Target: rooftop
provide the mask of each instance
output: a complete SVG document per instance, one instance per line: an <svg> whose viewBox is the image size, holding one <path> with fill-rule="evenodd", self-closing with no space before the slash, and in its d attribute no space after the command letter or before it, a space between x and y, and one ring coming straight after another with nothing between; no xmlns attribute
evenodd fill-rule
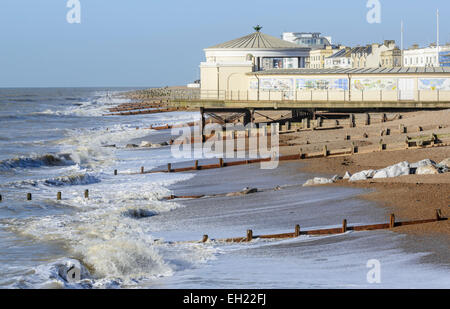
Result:
<svg viewBox="0 0 450 309"><path fill-rule="evenodd" d="M249 35L245 36L223 43L207 48L208 49L302 49L298 45L280 39L257 31Z"/></svg>
<svg viewBox="0 0 450 309"><path fill-rule="evenodd" d="M249 75L306 75L329 74L403 74L426 73L450 73L450 67L397 67L395 68L360 68L338 69L274 69L256 72L246 73Z"/></svg>

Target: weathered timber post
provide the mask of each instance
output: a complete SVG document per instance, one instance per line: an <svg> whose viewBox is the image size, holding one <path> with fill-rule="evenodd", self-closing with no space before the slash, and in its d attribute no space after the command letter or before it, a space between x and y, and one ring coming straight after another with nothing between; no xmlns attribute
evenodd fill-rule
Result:
<svg viewBox="0 0 450 309"><path fill-rule="evenodd" d="M342 225L342 233L346 233L347 231L347 221L348 220L344 219Z"/></svg>
<svg viewBox="0 0 450 309"><path fill-rule="evenodd" d="M206 235L203 235L202 241L203 243L207 242L209 237L207 236L209 235L204 234Z"/></svg>
<svg viewBox="0 0 450 309"><path fill-rule="evenodd" d="M89 199L89 191L87 188L84 193L84 195L85 199Z"/></svg>
<svg viewBox="0 0 450 309"><path fill-rule="evenodd" d="M300 235L300 225L296 225L295 228L295 234L294 232L295 237L299 237Z"/></svg>
<svg viewBox="0 0 450 309"><path fill-rule="evenodd" d="M0 202L2 202L2 195L0 193Z"/></svg>
<svg viewBox="0 0 450 309"><path fill-rule="evenodd" d="M324 145L323 148L323 156L326 157L327 157L329 152L328 151L327 145Z"/></svg>
<svg viewBox="0 0 450 309"><path fill-rule="evenodd" d="M300 159L304 159L305 158L305 154L303 152L302 148L300 148L299 153L299 157Z"/></svg>
<svg viewBox="0 0 450 309"><path fill-rule="evenodd" d="M30 201L32 200L32 194L31 193L27 193L27 200Z"/></svg>
<svg viewBox="0 0 450 309"><path fill-rule="evenodd" d="M172 172L171 163L168 163L167 166L167 172L170 173Z"/></svg>
<svg viewBox="0 0 450 309"><path fill-rule="evenodd" d="M349 119L349 127L351 128L355 127L355 116L354 114L350 114Z"/></svg>
<svg viewBox="0 0 450 309"><path fill-rule="evenodd" d="M117 169L114 170L114 175L116 176L118 173Z"/></svg>
<svg viewBox="0 0 450 309"><path fill-rule="evenodd" d="M203 143L205 141L204 136L205 118L204 113L204 108L201 107L200 109L201 117L200 127L201 143Z"/></svg>
<svg viewBox="0 0 450 309"><path fill-rule="evenodd" d="M61 192L57 192L57 200L61 200L62 198L62 193Z"/></svg>
<svg viewBox="0 0 450 309"><path fill-rule="evenodd" d="M247 241L249 242L252 241L253 237L253 231L251 229L247 230L246 242Z"/></svg>
<svg viewBox="0 0 450 309"><path fill-rule="evenodd" d="M142 165L141 170L141 174L144 174L144 167Z"/></svg>
<svg viewBox="0 0 450 309"><path fill-rule="evenodd" d="M389 227L392 228L396 227L395 226L395 214L391 214L390 217Z"/></svg>
<svg viewBox="0 0 450 309"><path fill-rule="evenodd" d="M199 162L197 159L194 164L194 169L197 170L199 169Z"/></svg>
<svg viewBox="0 0 450 309"><path fill-rule="evenodd" d="M223 158L220 158L219 161L219 167L222 168L224 167L224 163Z"/></svg>
<svg viewBox="0 0 450 309"><path fill-rule="evenodd" d="M442 213L440 209L437 209L436 212L436 219L437 221L441 221L443 218Z"/></svg>

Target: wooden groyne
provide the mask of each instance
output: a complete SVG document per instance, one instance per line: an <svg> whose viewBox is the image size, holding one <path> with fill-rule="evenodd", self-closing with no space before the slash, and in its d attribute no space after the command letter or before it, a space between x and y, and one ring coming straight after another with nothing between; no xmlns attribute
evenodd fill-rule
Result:
<svg viewBox="0 0 450 309"><path fill-rule="evenodd" d="M392 229L404 226L431 223L449 220L447 218L443 217L440 209L436 209L435 217L431 219L427 219L397 222L395 218L395 214L391 214L388 222L384 223L364 225L360 225L348 226L347 219L343 219L341 227L323 229L309 230L301 230L300 225L296 225L293 232L264 235L254 235L253 230L249 229L244 237L239 237L219 239L211 239L211 241L220 242L233 243L250 242L256 239L285 239L296 238L305 235L313 236L330 235L342 234L351 231L368 231ZM205 243L210 239L208 235L204 234L201 241L196 241L180 242L183 243Z"/></svg>
<svg viewBox="0 0 450 309"><path fill-rule="evenodd" d="M309 153L303 153L301 150L298 154L279 156L278 161L294 161L306 159L330 157L349 156L357 154L362 154L378 152L390 152L407 149L419 149L441 147L446 147L450 146L450 142L445 142L440 139L439 135L433 134L428 138L424 137L413 139L408 139L403 143L398 143L373 145L362 147L357 146L352 143L350 148L330 149L330 146L324 145L323 150L319 152ZM173 173L214 169L258 163L265 162L269 162L275 159L277 159L276 158L268 158L260 158L226 162L221 158L219 158L217 163L200 165L198 160L193 161L190 166L178 168L173 168L172 163L168 163L166 168L155 170L145 170L145 167L141 167L140 171L135 173L126 173L127 175L161 173ZM118 175L120 171L114 170L114 175Z"/></svg>

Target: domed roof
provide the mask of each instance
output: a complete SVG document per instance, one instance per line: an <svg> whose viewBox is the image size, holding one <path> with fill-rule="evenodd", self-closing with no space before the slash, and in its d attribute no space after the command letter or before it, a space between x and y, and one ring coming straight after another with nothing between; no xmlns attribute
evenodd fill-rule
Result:
<svg viewBox="0 0 450 309"><path fill-rule="evenodd" d="M293 43L292 43L257 31L249 35L220 44L207 48L208 49L301 49L301 47Z"/></svg>

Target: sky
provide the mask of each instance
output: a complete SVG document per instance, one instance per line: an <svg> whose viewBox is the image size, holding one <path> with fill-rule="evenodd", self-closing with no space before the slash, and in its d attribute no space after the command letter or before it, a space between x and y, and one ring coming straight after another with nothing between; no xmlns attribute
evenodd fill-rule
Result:
<svg viewBox="0 0 450 309"><path fill-rule="evenodd" d="M182 85L199 79L199 63L204 60L204 48L237 38L252 33L256 23L263 26L262 32L279 37L284 32L322 32L323 36L332 36L333 42L350 46L361 45L393 39L400 45L400 24L403 19L405 29L404 48L416 43L424 47L436 41L436 10L440 9L440 43L450 42L450 0L378 0L381 6L381 23L367 23L367 0L318 0L314 1L290 0L228 0L224 1L210 0L79 0L81 7L81 23L67 23L66 15L71 9L66 7L68 0L0 0L0 87L154 87L172 85Z"/></svg>

